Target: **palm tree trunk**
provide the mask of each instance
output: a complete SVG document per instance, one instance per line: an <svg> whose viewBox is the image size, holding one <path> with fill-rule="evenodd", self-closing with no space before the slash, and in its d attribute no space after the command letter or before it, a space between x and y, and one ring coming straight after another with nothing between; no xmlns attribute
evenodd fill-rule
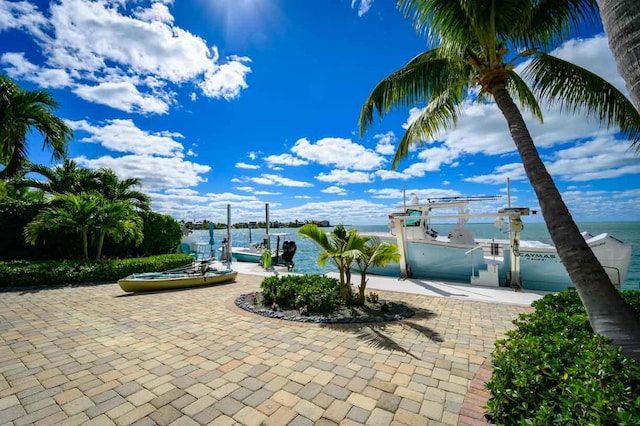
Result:
<svg viewBox="0 0 640 426"><path fill-rule="evenodd" d="M88 233L87 229L83 229L82 231L83 241L83 250L84 260L87 261L89 260L88 247Z"/></svg>
<svg viewBox="0 0 640 426"><path fill-rule="evenodd" d="M98 261L102 260L101 259L101 254L103 246L105 236L106 232L105 233L104 231L100 233L100 237L99 238L97 252L95 260Z"/></svg>
<svg viewBox="0 0 640 426"><path fill-rule="evenodd" d="M640 10L637 0L597 0L604 28L608 36L609 45L617 64L618 71L625 81L635 107L640 111Z"/></svg>
<svg viewBox="0 0 640 426"><path fill-rule="evenodd" d="M365 294L367 281L366 274L366 269L362 269L364 270L361 270L361 280L359 288L359 294L358 301L357 301L359 305L364 305L365 301Z"/></svg>
<svg viewBox="0 0 640 426"><path fill-rule="evenodd" d="M551 177L540 157L520 112L504 85L495 85L492 89L492 93L499 108L506 118L510 132L520 155L526 174L537 196L546 225L560 258L577 290L589 317L590 322L594 331L612 340L613 344L621 347L626 355L640 361L640 321L633 310L627 304L611 283L606 273L581 234Z"/></svg>

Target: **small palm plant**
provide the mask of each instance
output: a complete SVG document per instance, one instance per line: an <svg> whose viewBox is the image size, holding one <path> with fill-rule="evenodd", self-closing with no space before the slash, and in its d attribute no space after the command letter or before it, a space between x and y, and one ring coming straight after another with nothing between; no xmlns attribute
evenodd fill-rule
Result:
<svg viewBox="0 0 640 426"><path fill-rule="evenodd" d="M398 250L398 245L384 242L378 237L372 237L360 236L362 243L360 249L361 253L356 260L360 271L361 279L358 288L359 292L356 300L356 304L363 305L365 301L365 293L367 282L367 272L370 267L375 266L385 266L391 262L397 262L401 259Z"/></svg>
<svg viewBox="0 0 640 426"><path fill-rule="evenodd" d="M322 251L318 259L318 263L322 266L326 265L327 260L332 260L338 269L339 273L340 294L343 300L348 304L352 302L351 281L351 268L356 263L356 259L361 253L358 248L361 243L358 233L354 230L348 231L341 225L336 226L331 233L327 233L322 230L315 224L305 224L298 232L301 236L311 239Z"/></svg>

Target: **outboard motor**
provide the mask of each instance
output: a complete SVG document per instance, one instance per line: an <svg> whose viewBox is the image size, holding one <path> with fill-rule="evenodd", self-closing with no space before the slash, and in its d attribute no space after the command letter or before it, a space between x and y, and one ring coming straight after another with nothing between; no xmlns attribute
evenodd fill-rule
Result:
<svg viewBox="0 0 640 426"><path fill-rule="evenodd" d="M295 254L297 248L295 242L286 240L283 242L282 251L282 258L287 265L292 267L293 266L293 262L292 260Z"/></svg>

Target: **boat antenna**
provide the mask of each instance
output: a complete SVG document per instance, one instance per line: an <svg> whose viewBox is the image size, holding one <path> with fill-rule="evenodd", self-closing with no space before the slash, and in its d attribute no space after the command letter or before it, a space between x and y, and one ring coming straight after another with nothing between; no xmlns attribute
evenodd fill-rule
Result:
<svg viewBox="0 0 640 426"><path fill-rule="evenodd" d="M511 178L507 177L507 200L508 208L512 207L511 206L511 202L510 187L510 179Z"/></svg>
<svg viewBox="0 0 640 426"><path fill-rule="evenodd" d="M403 210L406 211L406 184L403 183Z"/></svg>
<svg viewBox="0 0 640 426"><path fill-rule="evenodd" d="M226 252L227 256L227 269L230 269L231 265L231 246L232 248L231 241L231 205L227 203L227 248Z"/></svg>
<svg viewBox="0 0 640 426"><path fill-rule="evenodd" d="M270 242L269 231L270 227L269 210L269 202L265 204L266 225L266 231L265 240L264 242L267 250L270 250Z"/></svg>

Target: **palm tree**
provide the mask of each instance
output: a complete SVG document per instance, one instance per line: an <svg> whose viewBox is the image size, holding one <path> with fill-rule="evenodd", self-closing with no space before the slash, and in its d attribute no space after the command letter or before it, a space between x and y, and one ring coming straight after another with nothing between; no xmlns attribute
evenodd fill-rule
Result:
<svg viewBox="0 0 640 426"><path fill-rule="evenodd" d="M98 224L98 243L95 261L100 261L101 259L105 236L109 236L117 243L124 240L125 242L134 241L135 245L139 245L143 239L143 220L137 213L130 202L126 201L112 200L104 199L98 209L96 216Z"/></svg>
<svg viewBox="0 0 640 426"><path fill-rule="evenodd" d="M349 232L341 225L336 226L331 233L327 233L319 228L316 224L306 224L299 229L298 234L304 237L311 239L322 251L318 259L319 265L324 267L329 259L333 261L338 269L339 273L340 295L346 303L351 303L352 299L351 284L351 268L355 263L357 256L361 254L357 247L359 243L357 231L353 230Z"/></svg>
<svg viewBox="0 0 640 426"><path fill-rule="evenodd" d="M0 172L0 177L7 178L15 175L27 160L27 136L31 130L36 129L44 138L43 147L51 148L53 159L60 160L66 156L67 143L73 136L72 130L58 117L51 112L59 105L47 91L29 91L19 88L13 81L0 74L0 163L5 164L5 169Z"/></svg>
<svg viewBox="0 0 640 426"><path fill-rule="evenodd" d="M39 189L46 193L53 194L71 193L76 195L85 192L98 189L100 173L86 168L78 167L77 163L73 160L65 159L61 165L50 167L43 165L30 163L24 167L27 172L40 174L47 179L43 180L28 178L16 179L16 185Z"/></svg>
<svg viewBox="0 0 640 426"><path fill-rule="evenodd" d="M608 36L609 46L617 63L618 71L625 81L633 102L638 110L640 110L640 36L640 9L636 0L597 0L604 28Z"/></svg>
<svg viewBox="0 0 640 426"><path fill-rule="evenodd" d="M379 237L372 237L360 236L360 250L361 254L357 257L356 261L360 270L361 278L358 288L359 292L356 300L356 304L363 305L365 301L365 293L367 281L367 272L370 266L385 266L390 262L398 262L400 258L397 245L384 242Z"/></svg>
<svg viewBox="0 0 640 426"><path fill-rule="evenodd" d="M149 210L150 197L147 194L137 191L131 189L132 187L141 185L140 179L136 178L128 178L121 181L113 170L104 168L97 171L98 190L105 198L109 200L130 201L138 208L142 210Z"/></svg>
<svg viewBox="0 0 640 426"><path fill-rule="evenodd" d="M87 193L76 194L66 193L56 195L52 200L52 204L41 211L32 222L28 223L23 232L24 237L27 242L35 245L37 239L41 237L43 233L64 230L80 233L82 238L84 259L89 261L89 232L98 226L101 218L98 214L103 198L95 194Z"/></svg>
<svg viewBox="0 0 640 426"><path fill-rule="evenodd" d="M530 182L536 194L550 235L587 311L594 331L609 338L628 355L640 360L640 321L612 285L607 275L580 233L552 178L541 159L514 98L541 121L542 115L536 96L545 101L555 101L571 112L579 107L610 125L617 125L623 134L636 143L640 138L640 115L628 99L610 84L589 71L543 52L568 35L570 26L597 16L594 0L555 1L493 0L399 0L398 5L406 17L412 16L417 32L428 32L430 46L437 46L418 55L402 68L387 77L375 87L362 108L359 124L362 135L372 123L374 109L381 117L394 107L419 104L426 101L428 105L408 128L399 145L392 164L393 169L408 153L410 147L435 137L438 131L455 125L461 113L463 102L467 100L483 102L493 99L504 116ZM531 57L523 78L514 72L514 62Z"/></svg>

